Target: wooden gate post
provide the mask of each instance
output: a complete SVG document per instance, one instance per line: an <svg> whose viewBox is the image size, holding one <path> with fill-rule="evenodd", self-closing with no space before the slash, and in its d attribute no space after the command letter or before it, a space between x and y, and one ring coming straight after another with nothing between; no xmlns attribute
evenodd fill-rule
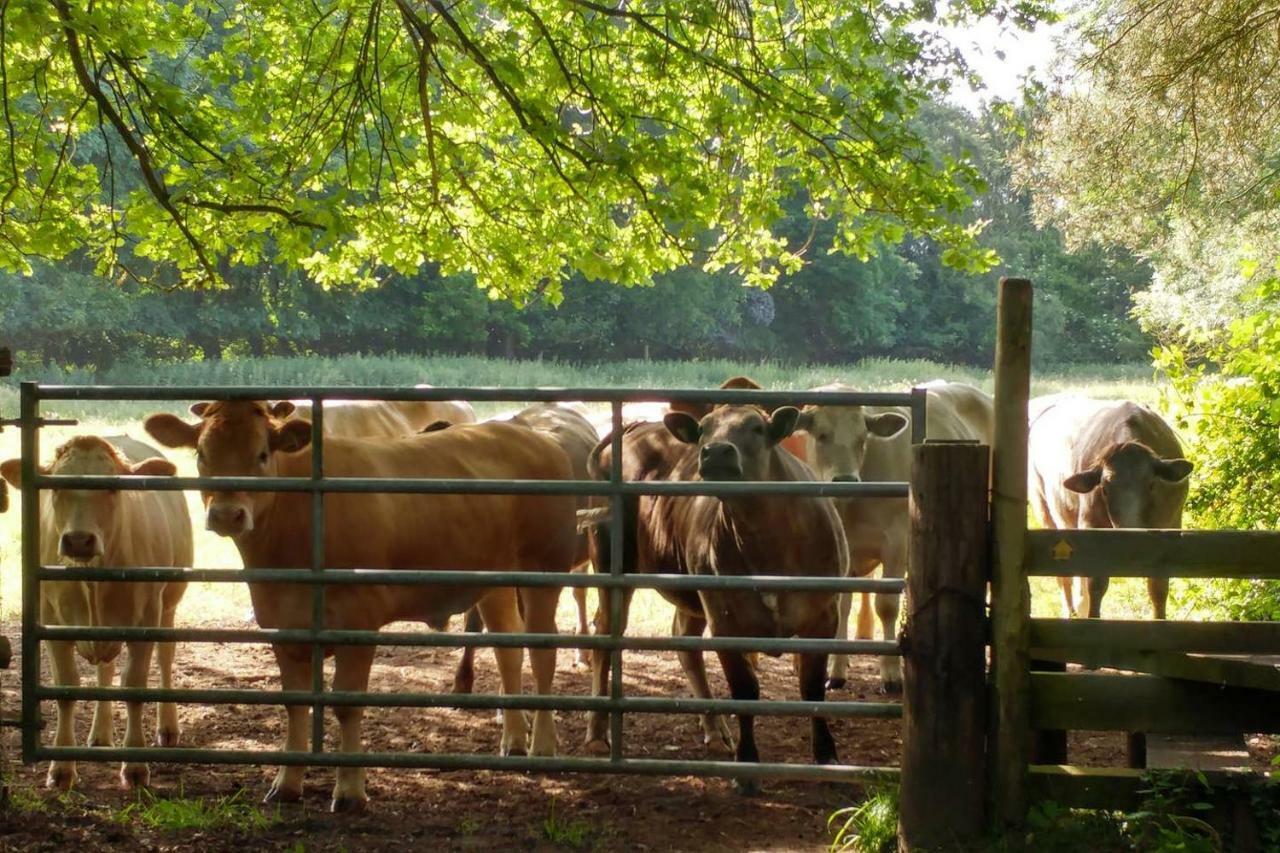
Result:
<svg viewBox="0 0 1280 853"><path fill-rule="evenodd" d="M1027 524L1027 451L1032 323L1032 286L1028 279L1002 278L1000 284L997 317L992 497L992 662L994 689L991 747L992 756L991 791L992 814L997 829L1023 824L1027 813L1027 786L1030 745L1030 596L1025 567Z"/></svg>
<svg viewBox="0 0 1280 853"><path fill-rule="evenodd" d="M986 641L985 595L989 561L988 498L989 447L969 442L929 442L912 447L909 559L907 578L907 617L902 640L904 658L903 747L898 835L900 851L933 849L981 836L986 830Z"/></svg>

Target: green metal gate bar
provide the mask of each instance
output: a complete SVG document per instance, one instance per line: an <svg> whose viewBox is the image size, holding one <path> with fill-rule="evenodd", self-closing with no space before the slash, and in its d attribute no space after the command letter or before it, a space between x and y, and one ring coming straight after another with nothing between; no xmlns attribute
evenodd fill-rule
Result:
<svg viewBox="0 0 1280 853"><path fill-rule="evenodd" d="M609 496L613 513L620 518L623 497L639 495L737 495L905 498L906 483L687 483L623 482L621 474L622 403L647 401L678 402L908 406L912 410L912 442L923 441L926 395L922 388L908 394L729 390L272 387L113 387L21 385L23 485L23 760L164 761L292 765L410 767L836 780L897 779L895 768L635 759L622 755L624 713L746 713L790 716L901 717L901 703L710 700L624 696L622 677L623 650L729 650L773 653L812 652L887 655L900 653L896 642L774 638L622 636L620 613L624 589L725 589L902 593L903 581L824 577L625 575L616 556L605 575L550 575L532 572L329 569L324 567L324 498L326 493L532 494ZM324 402L332 400L468 400L476 402L603 402L611 405L613 463L609 482L346 478L327 478L324 473ZM311 568L305 569L69 568L39 565L39 490L59 488L302 492L312 494ZM310 478L67 477L38 474L40 400L186 400L195 399L309 399L312 405L312 473ZM512 633L464 634L335 630L323 626L325 587L331 584L471 584L487 586L576 586L607 590L614 626L611 636ZM609 697L473 695L325 691L323 681L324 645L372 645L394 646L572 648L607 649L613 659ZM609 711L612 751L608 759L524 757L403 753L324 753L323 708L336 706L493 708ZM40 686L38 642L83 639L310 644L313 656L313 688L309 691L191 690ZM56 580L291 582L312 585L313 615L311 628L256 630L79 627L38 625L39 583ZM113 748L43 747L38 742L39 702L57 699L168 701L193 704L309 705L313 708L311 752L288 752L186 748ZM622 527L611 524L612 555L622 554Z"/></svg>

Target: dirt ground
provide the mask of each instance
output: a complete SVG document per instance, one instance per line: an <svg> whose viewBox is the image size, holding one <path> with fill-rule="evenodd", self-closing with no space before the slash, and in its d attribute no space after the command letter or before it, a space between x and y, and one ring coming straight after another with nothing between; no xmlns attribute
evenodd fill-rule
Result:
<svg viewBox="0 0 1280 853"><path fill-rule="evenodd" d="M767 781L762 795L748 799L734 793L728 781L694 779L370 769L368 781L370 812L359 817L328 815L332 770L309 769L303 803L265 810L274 821L267 830L160 831L115 818L135 797L118 789L115 764L81 764L78 793L61 799L43 792L45 767L12 765L10 787L23 795L25 807L0 810L0 850L401 850L408 844L434 850L822 850L828 845L827 815L861 797L855 786ZM370 709L364 717L367 750L496 754L501 730L491 711ZM276 706L180 707L184 745L233 749L279 749L283 739L283 711ZM276 689L276 663L266 647L225 644L188 644L179 648L176 687ZM241 792L255 802L266 792L273 767L154 765L151 788L160 796L219 797ZM456 650L383 648L379 651L371 681L371 690L444 692L450 689ZM626 720L625 751L631 757L672 758L724 757L704 748L696 716L637 715ZM843 763L892 766L899 760L900 724L894 720L833 720L832 725ZM688 696L684 677L673 654L628 652L625 669L627 692L647 696ZM801 718L758 719L757 738L763 760L805 762L809 759L808 720ZM1123 761L1123 736L1115 733L1073 733L1071 759L1081 764L1116 765ZM762 659L762 692L765 698L796 698L798 688L788 659ZM849 689L834 692L830 698L879 701L877 664L872 658L854 661ZM560 651L557 692L585 696L589 690L588 674L571 666L573 651ZM585 726L583 713L558 714L561 754L580 755ZM497 692L496 668L489 651L478 654L476 692ZM17 659L2 679L4 715L17 715ZM16 757L20 746L14 729L4 729L5 753ZM728 693L713 659L709 667L717 696ZM89 710L83 707L77 721L79 743L87 737ZM116 708L117 740L123 737L123 708ZM335 745L335 724L329 718L329 748ZM5 634L17 638L17 625L3 625ZM149 733L154 725L154 707L147 707Z"/></svg>

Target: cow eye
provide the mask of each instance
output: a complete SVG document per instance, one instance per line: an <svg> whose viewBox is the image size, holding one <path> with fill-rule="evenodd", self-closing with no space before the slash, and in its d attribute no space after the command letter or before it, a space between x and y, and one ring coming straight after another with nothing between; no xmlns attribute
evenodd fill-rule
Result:
<svg viewBox="0 0 1280 853"><path fill-rule="evenodd" d="M264 450L260 453L258 458L259 464L264 465L267 463L269 456L268 452Z"/></svg>

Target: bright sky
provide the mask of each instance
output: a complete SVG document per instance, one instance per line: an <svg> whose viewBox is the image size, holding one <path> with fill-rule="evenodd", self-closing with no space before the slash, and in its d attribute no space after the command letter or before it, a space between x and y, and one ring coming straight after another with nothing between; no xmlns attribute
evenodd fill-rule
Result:
<svg viewBox="0 0 1280 853"><path fill-rule="evenodd" d="M976 92L961 84L956 86L951 94L952 101L971 110L977 109L981 103L997 97L1012 100L1018 97L1025 77L1030 72L1043 78L1056 52L1053 39L1065 32L1065 24L1041 25L1029 33L1007 26L1003 27L993 20L984 19L977 25L947 32L948 36L954 45L962 51L972 67L984 80L986 87Z"/></svg>

